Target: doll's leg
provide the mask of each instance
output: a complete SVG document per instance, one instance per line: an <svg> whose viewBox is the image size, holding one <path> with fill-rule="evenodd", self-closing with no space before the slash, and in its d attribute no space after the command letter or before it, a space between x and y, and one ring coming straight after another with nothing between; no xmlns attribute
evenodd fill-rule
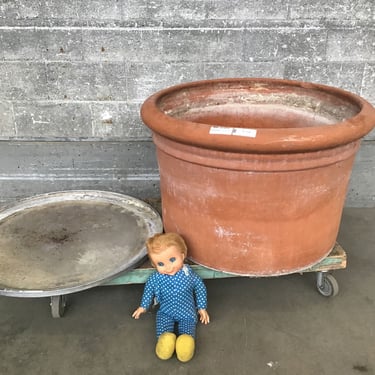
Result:
<svg viewBox="0 0 375 375"><path fill-rule="evenodd" d="M193 337L194 339L195 335L197 322L195 320L191 319L182 319L178 321L178 335L187 334Z"/></svg>
<svg viewBox="0 0 375 375"><path fill-rule="evenodd" d="M158 311L156 319L156 328L158 340L156 345L155 352L158 357L163 360L167 360L167 359L171 358L175 350L176 336L173 332L174 328L174 320L168 316Z"/></svg>
<svg viewBox="0 0 375 375"><path fill-rule="evenodd" d="M187 362L192 359L195 349L195 340L196 322L193 320L180 320L178 326L179 336L176 341L176 354L178 359L182 362Z"/></svg>
<svg viewBox="0 0 375 375"><path fill-rule="evenodd" d="M170 332L172 333L174 332L175 320L163 313L159 310L156 315L156 334L158 339L161 334L162 334L166 332Z"/></svg>

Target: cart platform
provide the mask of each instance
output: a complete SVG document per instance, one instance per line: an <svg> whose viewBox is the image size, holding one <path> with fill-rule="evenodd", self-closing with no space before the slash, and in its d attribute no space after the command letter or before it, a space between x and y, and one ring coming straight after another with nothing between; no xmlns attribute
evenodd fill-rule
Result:
<svg viewBox="0 0 375 375"><path fill-rule="evenodd" d="M334 270L346 268L346 263L347 261L346 252L337 242L328 256L318 263L300 272L301 274L307 272L326 272ZM155 270L151 265L149 261L147 260L137 268L128 271L119 275L115 278L106 282L105 285L115 285L138 284L145 283L148 278ZM193 269L201 278L206 279L231 278L234 277L244 277L238 275L210 269L203 266L192 263L189 263ZM248 278L252 276L244 276Z"/></svg>

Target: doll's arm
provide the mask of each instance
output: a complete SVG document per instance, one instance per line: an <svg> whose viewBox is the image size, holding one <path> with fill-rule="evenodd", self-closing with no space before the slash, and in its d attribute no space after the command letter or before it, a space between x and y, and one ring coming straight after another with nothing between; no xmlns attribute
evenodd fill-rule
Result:
<svg viewBox="0 0 375 375"><path fill-rule="evenodd" d="M149 278L146 283L143 294L140 306L133 312L132 317L138 320L140 316L148 310L146 309L150 306L154 296L154 281L152 277L149 277Z"/></svg>
<svg viewBox="0 0 375 375"><path fill-rule="evenodd" d="M206 309L199 309L198 312L200 316L200 319L201 323L206 324L208 324L210 322L210 318L208 313Z"/></svg>
<svg viewBox="0 0 375 375"><path fill-rule="evenodd" d="M139 319L140 315L146 312L146 309L142 307L138 307L134 312L132 315L133 318L135 319Z"/></svg>
<svg viewBox="0 0 375 375"><path fill-rule="evenodd" d="M197 305L201 323L206 324L210 323L210 318L208 313L206 309L207 305L207 291L203 281L198 275L196 275L195 286L195 294Z"/></svg>

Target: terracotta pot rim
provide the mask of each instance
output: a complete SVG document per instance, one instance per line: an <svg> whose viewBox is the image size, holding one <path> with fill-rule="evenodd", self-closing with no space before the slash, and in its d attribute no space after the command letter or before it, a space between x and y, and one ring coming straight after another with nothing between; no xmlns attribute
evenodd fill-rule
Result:
<svg viewBox="0 0 375 375"><path fill-rule="evenodd" d="M154 132L175 141L204 148L235 152L275 153L294 152L305 152L331 148L350 143L361 138L371 131L375 125L375 109L369 102L357 95L336 87L307 82L267 78L226 78L211 80L195 81L172 86L157 92L148 98L143 104L141 110L141 116L144 123ZM237 136L221 134L210 134L211 125L189 121L166 114L160 107L162 99L176 94L185 90L192 90L198 88L222 85L241 85L264 85L277 88L282 92L281 88L303 90L312 94L321 93L342 99L350 105L358 107L358 112L352 117L336 123L294 128L256 128L256 136Z"/></svg>

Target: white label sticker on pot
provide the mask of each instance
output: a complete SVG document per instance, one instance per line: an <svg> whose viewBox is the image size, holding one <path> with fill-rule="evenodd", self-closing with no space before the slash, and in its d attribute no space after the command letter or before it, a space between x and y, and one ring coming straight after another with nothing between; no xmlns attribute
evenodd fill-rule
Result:
<svg viewBox="0 0 375 375"><path fill-rule="evenodd" d="M256 137L257 131L256 129L238 128L233 128L233 131L232 135L242 136L254 138Z"/></svg>
<svg viewBox="0 0 375 375"><path fill-rule="evenodd" d="M218 135L228 135L241 136L254 138L256 137L257 129L237 128L225 127L215 126L211 126L209 133L209 134Z"/></svg>
<svg viewBox="0 0 375 375"><path fill-rule="evenodd" d="M227 135L231 135L233 131L233 128L224 127L216 126L211 126L209 133L210 134Z"/></svg>

